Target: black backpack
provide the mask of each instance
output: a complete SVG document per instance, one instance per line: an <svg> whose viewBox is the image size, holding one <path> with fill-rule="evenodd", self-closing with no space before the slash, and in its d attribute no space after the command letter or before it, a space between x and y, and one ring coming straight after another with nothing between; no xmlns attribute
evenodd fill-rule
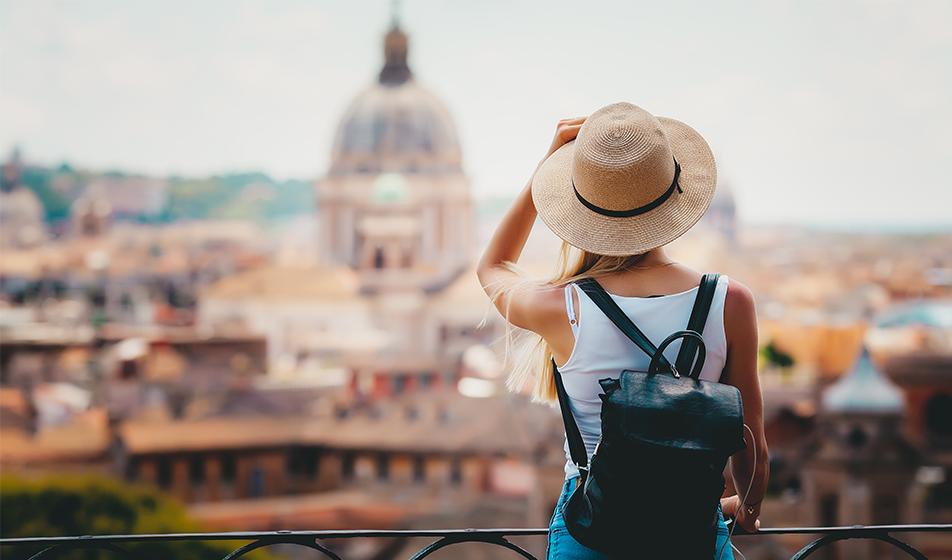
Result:
<svg viewBox="0 0 952 560"><path fill-rule="evenodd" d="M555 368L555 382L572 460L582 477L561 511L569 532L580 544L618 558L665 558L710 560L715 554L717 507L725 486L723 474L728 458L745 447L741 396L737 387L698 379L706 354L701 334L719 277L715 273L703 276L686 330L672 333L656 348L593 278L578 281L579 286L629 339L652 358L648 371L623 370L618 378L599 379L602 389L601 436L590 465L579 429L572 413L560 373ZM662 354L666 346L681 338L683 342L674 367Z"/></svg>

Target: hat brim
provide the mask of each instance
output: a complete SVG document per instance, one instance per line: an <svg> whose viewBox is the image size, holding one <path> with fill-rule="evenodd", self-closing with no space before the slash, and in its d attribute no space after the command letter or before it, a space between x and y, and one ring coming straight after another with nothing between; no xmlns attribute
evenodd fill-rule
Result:
<svg viewBox="0 0 952 560"><path fill-rule="evenodd" d="M680 183L683 192L676 192L661 205L645 213L630 217L613 217L600 214L586 207L578 199L573 189L572 167L575 148L574 141L565 144L545 160L534 176L531 188L532 196L537 212L545 224L559 237L576 247L595 254L618 256L641 254L666 244L681 236L699 220L709 207L716 188L716 166L712 151L701 135L685 123L670 118L658 117L676 159L681 166Z"/></svg>

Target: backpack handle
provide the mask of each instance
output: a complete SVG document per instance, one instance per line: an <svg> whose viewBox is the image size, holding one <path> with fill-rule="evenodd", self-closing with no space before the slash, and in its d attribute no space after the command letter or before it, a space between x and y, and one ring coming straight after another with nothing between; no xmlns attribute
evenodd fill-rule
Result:
<svg viewBox="0 0 952 560"><path fill-rule="evenodd" d="M658 347L651 360L648 371L649 374L656 374L663 370L661 361L663 352L673 341L680 339L694 339L697 345L698 356L694 367L689 376L690 378L697 379L703 366L706 355L706 350L703 338L698 332L691 330L682 330L669 335ZM675 365L671 364L670 369L673 376L677 378L681 377Z"/></svg>

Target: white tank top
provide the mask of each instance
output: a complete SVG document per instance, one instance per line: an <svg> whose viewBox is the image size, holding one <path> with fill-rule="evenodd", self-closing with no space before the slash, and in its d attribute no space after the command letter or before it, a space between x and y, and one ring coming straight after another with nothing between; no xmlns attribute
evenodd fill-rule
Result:
<svg viewBox="0 0 952 560"><path fill-rule="evenodd" d="M572 353L564 365L557 365L590 460L600 436L601 388L597 380L607 377L617 378L623 369L647 370L651 359L619 330L575 283L565 286L565 296L568 319L575 337ZM632 297L609 294L626 314L656 346L672 333L686 328L698 287L684 292L654 297ZM702 335L705 344L706 358L699 378L710 381L719 381L727 356L727 345L724 327L724 305L728 284L727 275L720 275ZM567 460L565 467L566 479L577 476L579 472L571 460L567 439L564 447ZM680 349L681 341L676 339L665 350L664 354L673 364ZM578 313L573 312L572 289L578 294L579 304Z"/></svg>

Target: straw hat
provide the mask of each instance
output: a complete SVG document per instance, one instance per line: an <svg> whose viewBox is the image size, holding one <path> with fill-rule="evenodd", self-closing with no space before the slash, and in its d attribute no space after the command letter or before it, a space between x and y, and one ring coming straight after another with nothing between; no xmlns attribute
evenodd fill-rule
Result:
<svg viewBox="0 0 952 560"><path fill-rule="evenodd" d="M716 167L713 155L708 145L698 132L680 121L655 116L632 104L622 102L603 107L587 118L574 141L565 144L545 160L534 176L531 188L534 203L542 220L556 235L578 248L602 255L629 255L643 253L672 241L690 229L706 211L714 195L716 179Z"/></svg>

